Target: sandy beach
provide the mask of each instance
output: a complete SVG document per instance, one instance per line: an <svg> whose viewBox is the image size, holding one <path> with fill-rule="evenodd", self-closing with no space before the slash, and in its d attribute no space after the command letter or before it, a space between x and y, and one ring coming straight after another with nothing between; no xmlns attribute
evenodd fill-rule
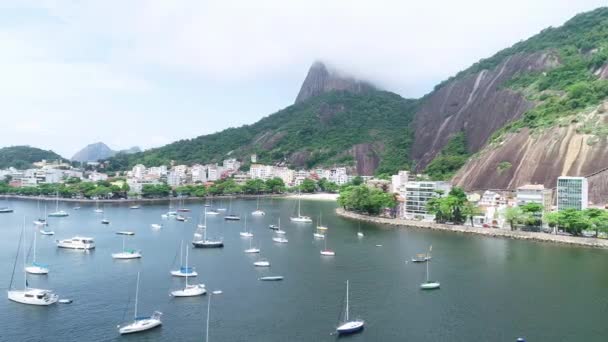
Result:
<svg viewBox="0 0 608 342"><path fill-rule="evenodd" d="M314 193L310 194L300 194L302 195L294 194L290 194L284 197L287 198L292 199L296 199L299 197L303 200L307 200L328 201L337 201L339 194L325 193Z"/></svg>

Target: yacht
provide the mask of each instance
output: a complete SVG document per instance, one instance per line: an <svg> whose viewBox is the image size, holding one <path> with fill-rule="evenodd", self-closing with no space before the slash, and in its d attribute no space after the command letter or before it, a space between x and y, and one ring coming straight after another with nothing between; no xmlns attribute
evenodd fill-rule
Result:
<svg viewBox="0 0 608 342"><path fill-rule="evenodd" d="M53 235L56 233L52 230L48 230L43 228L39 230L40 234L45 235Z"/></svg>
<svg viewBox="0 0 608 342"><path fill-rule="evenodd" d="M340 322L338 327L336 328L336 332L340 335L344 335L356 333L362 331L364 328L364 321L359 319L354 320L350 320L349 315L349 283L347 279L346 290L346 301L345 314L344 319Z"/></svg>
<svg viewBox="0 0 608 342"><path fill-rule="evenodd" d="M228 214L230 215L225 215L224 218L225 220L232 221L236 221L240 220L240 216L233 214Z"/></svg>
<svg viewBox="0 0 608 342"><path fill-rule="evenodd" d="M90 250L95 248L94 238L90 237L75 236L70 239L58 240L56 241L57 247L62 248L72 249L85 250Z"/></svg>
<svg viewBox="0 0 608 342"><path fill-rule="evenodd" d="M320 213L319 216L319 220L316 228L319 232L323 232L329 229L328 228L328 227L323 225L322 222L322 213Z"/></svg>
<svg viewBox="0 0 608 342"><path fill-rule="evenodd" d="M419 286L423 290L433 290L438 289L440 288L440 284L439 282L430 280L430 269L429 271L430 260L427 260L426 265L426 281Z"/></svg>
<svg viewBox="0 0 608 342"><path fill-rule="evenodd" d="M0 213L13 213L14 210L12 208L6 207L1 207L0 209Z"/></svg>
<svg viewBox="0 0 608 342"><path fill-rule="evenodd" d="M95 213L103 213L104 211L103 209L99 208L99 203L97 199L96 201L96 208L94 210Z"/></svg>
<svg viewBox="0 0 608 342"><path fill-rule="evenodd" d="M272 238L273 241L279 243L288 243L288 239L281 235L277 235Z"/></svg>
<svg viewBox="0 0 608 342"><path fill-rule="evenodd" d="M127 334L140 332L152 329L161 325L162 323L161 319L162 313L158 311L153 312L152 316L143 317L138 315L138 305L139 285L139 281L140 275L138 271L137 279L137 283L135 299L134 319L132 323L129 323L118 327L120 334Z"/></svg>
<svg viewBox="0 0 608 342"><path fill-rule="evenodd" d="M131 231L117 231L116 234L119 235L125 235L130 236L135 235L135 232Z"/></svg>
<svg viewBox="0 0 608 342"><path fill-rule="evenodd" d="M184 222L186 221L186 217L183 216L178 214L178 215L175 216L175 218L177 221Z"/></svg>

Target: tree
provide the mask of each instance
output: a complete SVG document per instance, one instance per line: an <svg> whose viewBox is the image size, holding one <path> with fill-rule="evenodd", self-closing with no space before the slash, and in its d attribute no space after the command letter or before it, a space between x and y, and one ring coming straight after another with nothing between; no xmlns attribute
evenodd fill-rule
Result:
<svg viewBox="0 0 608 342"><path fill-rule="evenodd" d="M265 182L261 179L250 179L252 180L247 180L245 184L242 187L242 189L245 193L250 194L258 194L262 192L266 192L267 191L267 187Z"/></svg>
<svg viewBox="0 0 608 342"><path fill-rule="evenodd" d="M351 184L357 186L363 184L363 178L359 176L357 176L352 179Z"/></svg>
<svg viewBox="0 0 608 342"><path fill-rule="evenodd" d="M528 203L521 206L520 207L525 217L523 222L527 225L539 228L542 226L542 213L544 209L543 205L536 203Z"/></svg>
<svg viewBox="0 0 608 342"><path fill-rule="evenodd" d="M366 213L372 215L377 215L381 213L384 208L394 208L396 204L395 197L391 194L387 193L375 188L370 188L365 185L354 186L352 185L342 188L340 191L340 195L338 198L338 204L345 209Z"/></svg>
<svg viewBox="0 0 608 342"><path fill-rule="evenodd" d="M274 177L276 178L269 179L267 180L265 185L268 191L272 192L273 193L281 193L285 191L285 185L284 180L278 177Z"/></svg>
<svg viewBox="0 0 608 342"><path fill-rule="evenodd" d="M506 208L504 213L505 219L510 225L511 230L515 230L515 226L523 220L525 216L523 212L520 207L514 206L516 207L510 207Z"/></svg>
<svg viewBox="0 0 608 342"><path fill-rule="evenodd" d="M321 191L327 192L334 193L338 191L339 187L336 183L330 181L325 178L321 178L317 183L318 187L322 190Z"/></svg>
<svg viewBox="0 0 608 342"><path fill-rule="evenodd" d="M303 192L311 193L316 191L316 184L314 180L307 178L306 179L305 178L300 186L300 190Z"/></svg>

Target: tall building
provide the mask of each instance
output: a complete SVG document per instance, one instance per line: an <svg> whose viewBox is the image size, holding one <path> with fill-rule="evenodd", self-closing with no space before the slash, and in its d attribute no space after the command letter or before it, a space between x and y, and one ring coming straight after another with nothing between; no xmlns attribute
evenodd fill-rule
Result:
<svg viewBox="0 0 608 342"><path fill-rule="evenodd" d="M223 160L223 167L228 170L235 171L236 171L240 168L241 164L237 159L233 158L229 159Z"/></svg>
<svg viewBox="0 0 608 342"><path fill-rule="evenodd" d="M249 172L251 179L258 179L267 180L273 178L274 172L274 167L271 165L253 164L250 166L250 170Z"/></svg>
<svg viewBox="0 0 608 342"><path fill-rule="evenodd" d="M391 178L391 187L390 192L395 193L401 192L403 186L408 182L409 178L409 171L399 171L397 175L392 175Z"/></svg>
<svg viewBox="0 0 608 342"><path fill-rule="evenodd" d="M143 178L146 172L146 168L145 166L141 164L136 164L132 169L132 176L135 178L139 179Z"/></svg>
<svg viewBox="0 0 608 342"><path fill-rule="evenodd" d="M192 182L196 183L198 182L203 183L207 181L207 171L206 167L202 165L197 164L192 166L190 170L191 172L191 176Z"/></svg>
<svg viewBox="0 0 608 342"><path fill-rule="evenodd" d="M428 220L433 219L434 215L428 213L426 206L427 202L432 198L440 196L438 192L439 191L443 192L443 196L447 195L451 188L450 183L446 182L420 181L410 181L405 184L405 208L404 216L409 219L424 219Z"/></svg>
<svg viewBox="0 0 608 342"><path fill-rule="evenodd" d="M542 184L528 184L520 187L516 189L516 195L517 205L521 206L525 205L529 203L534 203L541 204L545 210L551 210L551 199L552 191L549 189L545 189Z"/></svg>
<svg viewBox="0 0 608 342"><path fill-rule="evenodd" d="M564 176L558 177L557 186L557 210L571 209L570 208L579 210L586 209L588 204L588 183L586 178L582 177L574 177Z"/></svg>

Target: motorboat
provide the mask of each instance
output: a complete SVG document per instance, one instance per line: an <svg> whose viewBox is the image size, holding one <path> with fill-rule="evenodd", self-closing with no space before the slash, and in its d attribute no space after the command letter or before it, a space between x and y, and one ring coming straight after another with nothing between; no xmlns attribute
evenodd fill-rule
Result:
<svg viewBox="0 0 608 342"><path fill-rule="evenodd" d="M320 239L324 239L325 237L325 235L319 232L314 232L313 235L314 238Z"/></svg>
<svg viewBox="0 0 608 342"><path fill-rule="evenodd" d="M270 262L267 260L260 260L253 263L253 265L257 267L270 267Z"/></svg>
<svg viewBox="0 0 608 342"><path fill-rule="evenodd" d="M272 224L270 224L269 227L269 229L277 231L275 230L279 230L279 226Z"/></svg>
<svg viewBox="0 0 608 342"><path fill-rule="evenodd" d="M364 235L362 232L357 232L357 237L361 238L365 236Z"/></svg>
<svg viewBox="0 0 608 342"><path fill-rule="evenodd" d="M12 213L15 211L11 208L7 207L4 207L0 208L0 214L3 213Z"/></svg>
<svg viewBox="0 0 608 342"><path fill-rule="evenodd" d="M364 321L360 319L350 320L349 315L349 283L347 279L346 302L344 319L341 321L335 331L340 335L344 335L356 333L362 331L364 328Z"/></svg>
<svg viewBox="0 0 608 342"><path fill-rule="evenodd" d="M106 225L110 224L110 221L107 219L102 219L101 222L101 224L105 224Z"/></svg>
<svg viewBox="0 0 608 342"><path fill-rule="evenodd" d="M95 244L94 239L91 237L74 236L71 239L57 240L56 239L57 247L62 248L73 249L86 250L95 249Z"/></svg>
<svg viewBox="0 0 608 342"><path fill-rule="evenodd" d="M130 236L135 235L135 233L131 231L117 231L116 234L119 235L125 235Z"/></svg>
<svg viewBox="0 0 608 342"><path fill-rule="evenodd" d="M138 316L138 304L139 284L139 280L140 276L138 271L137 282L135 301L134 320L130 323L120 326L119 324L118 329L120 334L127 334L140 332L149 330L157 327L162 324L161 317L163 313L155 310L151 316Z"/></svg>
<svg viewBox="0 0 608 342"><path fill-rule="evenodd" d="M41 219L38 219L34 221L33 220L34 225L39 226L44 226L48 225L45 219L39 218Z"/></svg>
<svg viewBox="0 0 608 342"><path fill-rule="evenodd" d="M181 215L176 215L175 218L177 221L184 222L186 221L186 217L185 217Z"/></svg>
<svg viewBox="0 0 608 342"><path fill-rule="evenodd" d="M180 208L176 210L179 212L190 212L191 210L187 208Z"/></svg>
<svg viewBox="0 0 608 342"><path fill-rule="evenodd" d="M411 260L411 262L417 263L421 263L426 262L428 261L427 254L421 253L420 254L416 254Z"/></svg>
<svg viewBox="0 0 608 342"><path fill-rule="evenodd" d="M281 281L285 278L282 276L267 276L258 278L260 281Z"/></svg>

